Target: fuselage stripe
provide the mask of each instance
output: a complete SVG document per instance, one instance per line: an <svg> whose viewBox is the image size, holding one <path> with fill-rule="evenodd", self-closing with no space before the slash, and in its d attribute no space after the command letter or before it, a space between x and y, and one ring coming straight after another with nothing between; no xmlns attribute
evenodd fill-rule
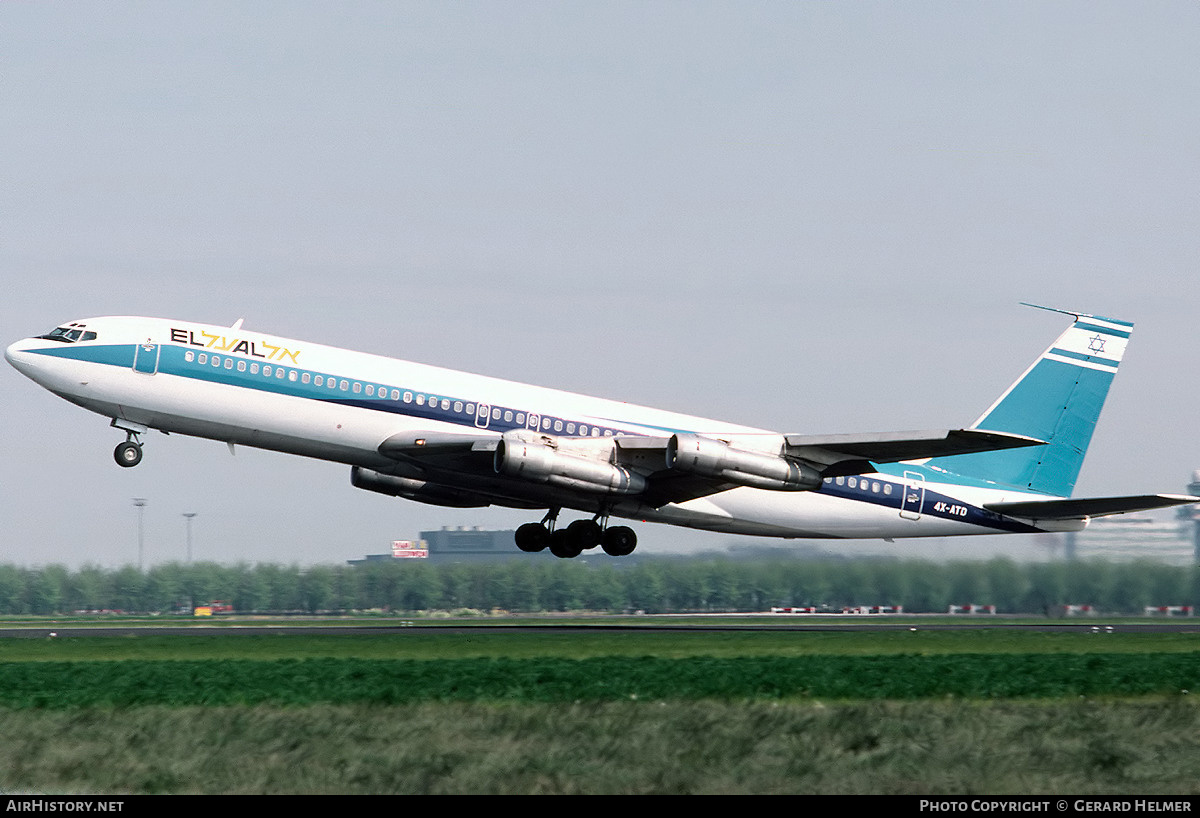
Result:
<svg viewBox="0 0 1200 818"><path fill-rule="evenodd" d="M240 355L211 350L203 351L162 343L157 363L158 376L165 375L435 421L495 433L524 428L536 417L539 431L562 437L644 436L658 432L690 430L625 422L610 418L575 420L473 401L358 378L344 377L283 364L258 362ZM900 512L904 483L886 472L899 468L919 471L928 479L919 515L962 522L999 531L1034 532L1039 529L931 489L944 480L954 486L956 476L914 464L875 464L879 470L869 483L865 477L827 478L815 493L850 501L893 508ZM120 368L132 368L137 345L95 345L82 343L28 351ZM486 423L475 414L486 407ZM386 397L367 396L368 389ZM1054 352L1072 357L1064 350Z"/></svg>

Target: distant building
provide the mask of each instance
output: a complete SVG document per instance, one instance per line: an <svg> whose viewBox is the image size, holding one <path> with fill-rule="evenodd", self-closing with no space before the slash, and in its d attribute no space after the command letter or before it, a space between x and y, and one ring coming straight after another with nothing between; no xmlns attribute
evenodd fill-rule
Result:
<svg viewBox="0 0 1200 818"><path fill-rule="evenodd" d="M1101 558L1115 561L1146 560L1181 566L1200 564L1200 505L1179 507L1172 517L1167 512L1118 515L1094 519L1083 531L1066 533L1062 539L1065 558ZM1200 497L1200 471L1195 471L1187 493Z"/></svg>
<svg viewBox="0 0 1200 818"><path fill-rule="evenodd" d="M348 561L354 565L372 562L396 560L427 562L437 564L461 562L488 562L545 557L554 558L548 550L540 554L530 554L522 552L516 547L513 530L484 530L477 527L444 527L440 530L420 532L420 539L414 541L400 540L392 542L392 552L388 554L367 555L364 559Z"/></svg>
<svg viewBox="0 0 1200 818"><path fill-rule="evenodd" d="M1064 535L1065 557L1083 559L1099 558L1114 561L1146 560L1181 566L1192 564L1196 555L1193 537L1194 524L1190 517L1170 519L1139 514L1127 514L1093 519L1086 529Z"/></svg>
<svg viewBox="0 0 1200 818"><path fill-rule="evenodd" d="M436 531L423 531L420 536L428 545L430 560L441 563L450 562L478 562L499 561L532 556L516 548L513 530L484 530L477 527L468 528L462 527L453 528L444 527Z"/></svg>
<svg viewBox="0 0 1200 818"><path fill-rule="evenodd" d="M361 559L347 561L350 565L396 560L413 563L424 562L433 564L501 562L511 560L560 560L547 549L537 553L522 552L515 543L513 530L485 530L478 527L444 527L439 530L420 532L420 539L412 541L393 541L391 553L368 555ZM587 562L592 561L620 568L631 567L641 561L641 555L636 554L618 558L609 556L598 547L584 553L573 561Z"/></svg>

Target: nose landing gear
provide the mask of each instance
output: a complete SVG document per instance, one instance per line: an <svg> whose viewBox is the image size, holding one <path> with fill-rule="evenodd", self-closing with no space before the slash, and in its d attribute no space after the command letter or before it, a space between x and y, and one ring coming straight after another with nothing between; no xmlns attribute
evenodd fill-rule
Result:
<svg viewBox="0 0 1200 818"><path fill-rule="evenodd" d="M146 426L129 421L113 419L110 425L126 432L126 440L115 448L113 453L114 459L118 465L128 468L138 465L142 459L142 445L138 436L149 429Z"/></svg>
<svg viewBox="0 0 1200 818"><path fill-rule="evenodd" d="M143 456L142 445L134 439L134 433L129 433L129 439L122 443L118 444L114 451L114 458L117 464L127 468L137 466L141 461Z"/></svg>

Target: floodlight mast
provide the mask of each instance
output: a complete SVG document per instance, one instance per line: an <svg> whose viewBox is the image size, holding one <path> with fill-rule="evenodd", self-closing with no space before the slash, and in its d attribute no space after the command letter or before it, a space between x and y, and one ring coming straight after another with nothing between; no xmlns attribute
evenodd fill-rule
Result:
<svg viewBox="0 0 1200 818"><path fill-rule="evenodd" d="M138 510L138 565L139 571L143 571L144 539L144 508L147 503L147 498L133 498L133 504Z"/></svg>
<svg viewBox="0 0 1200 818"><path fill-rule="evenodd" d="M196 516L197 512L185 512L181 515L186 519L186 564L190 565L192 562L193 546L192 533L192 519Z"/></svg>

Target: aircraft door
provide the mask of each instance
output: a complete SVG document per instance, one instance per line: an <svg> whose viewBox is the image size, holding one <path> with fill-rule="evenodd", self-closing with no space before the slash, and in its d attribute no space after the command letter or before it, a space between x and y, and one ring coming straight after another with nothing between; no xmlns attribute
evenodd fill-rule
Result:
<svg viewBox="0 0 1200 818"><path fill-rule="evenodd" d="M490 421L491 406L480 403L476 405L475 426L479 428L487 428Z"/></svg>
<svg viewBox="0 0 1200 818"><path fill-rule="evenodd" d="M900 510L899 514L903 518L917 521L920 517L925 496L924 476L918 472L905 471Z"/></svg>
<svg viewBox="0 0 1200 818"><path fill-rule="evenodd" d="M145 342L135 346L135 351L133 365L133 370L146 374L156 374L158 368L160 349L160 345L148 338Z"/></svg>

